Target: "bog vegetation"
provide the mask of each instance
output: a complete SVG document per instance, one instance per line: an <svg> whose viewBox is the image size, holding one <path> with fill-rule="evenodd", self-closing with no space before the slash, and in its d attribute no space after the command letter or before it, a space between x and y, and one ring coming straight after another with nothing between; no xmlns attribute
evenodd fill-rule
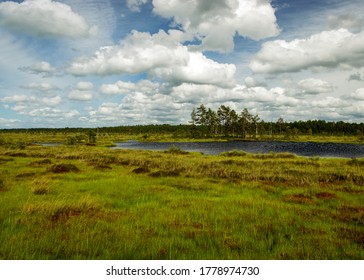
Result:
<svg viewBox="0 0 364 280"><path fill-rule="evenodd" d="M116 150L111 150L105 147L115 139L106 133L103 137L93 138L93 134L85 130L66 134L62 132L48 133L2 133L0 149L0 259L364 259L364 159L339 159L305 158L286 153L250 154L240 151L233 151L216 156L206 156L196 153L188 153L175 147L163 152ZM71 145L45 147L28 144L42 137L43 142L50 141L61 142L68 137L80 137Z"/></svg>

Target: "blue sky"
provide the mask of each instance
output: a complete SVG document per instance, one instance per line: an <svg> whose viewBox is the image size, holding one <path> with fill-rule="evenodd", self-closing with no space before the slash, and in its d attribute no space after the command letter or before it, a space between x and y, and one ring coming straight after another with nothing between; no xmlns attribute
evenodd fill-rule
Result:
<svg viewBox="0 0 364 280"><path fill-rule="evenodd" d="M364 2L360 0L305 0L125 0L27 0L23 1L0 1L0 128L63 127L91 127L141 124L188 123L192 109L202 103L215 110L222 104L227 105L239 112L246 108L266 121L275 121L282 116L286 121L317 119L336 121L364 122Z"/></svg>

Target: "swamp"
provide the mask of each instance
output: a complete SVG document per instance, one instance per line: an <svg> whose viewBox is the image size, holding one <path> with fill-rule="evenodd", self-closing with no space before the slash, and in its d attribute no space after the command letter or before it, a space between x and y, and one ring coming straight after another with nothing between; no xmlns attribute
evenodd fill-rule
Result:
<svg viewBox="0 0 364 280"><path fill-rule="evenodd" d="M364 259L364 158L338 158L304 157L290 153L276 152L255 154L235 150L215 155L206 155L196 152L188 152L174 146L162 151L117 149L96 145L14 145L0 145L0 259L130 259L166 260L239 259Z"/></svg>

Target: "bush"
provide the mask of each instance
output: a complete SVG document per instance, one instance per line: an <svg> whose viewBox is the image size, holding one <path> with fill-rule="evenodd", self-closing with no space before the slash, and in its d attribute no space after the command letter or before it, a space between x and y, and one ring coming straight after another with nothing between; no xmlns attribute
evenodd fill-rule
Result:
<svg viewBox="0 0 364 280"><path fill-rule="evenodd" d="M231 157L246 156L247 154L246 152L238 150L234 150L230 151L221 153L221 156L227 157Z"/></svg>

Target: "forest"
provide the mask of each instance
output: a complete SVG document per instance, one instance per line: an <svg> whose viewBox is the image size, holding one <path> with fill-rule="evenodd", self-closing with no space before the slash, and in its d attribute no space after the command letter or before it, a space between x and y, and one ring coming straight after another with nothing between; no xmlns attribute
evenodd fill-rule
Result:
<svg viewBox="0 0 364 280"><path fill-rule="evenodd" d="M107 127L83 128L45 128L1 129L0 132L6 132L36 134L40 133L53 134L62 134L66 135L74 134L85 135L92 139L95 135L110 134L135 135L142 135L142 139L147 140L151 135L166 134L173 135L174 138L189 138L193 139L218 138L256 139L275 139L277 135L285 139L294 139L301 135L313 136L357 136L362 139L364 132L364 123L352 123L340 121L311 120L287 122L281 117L273 122L264 121L258 114L251 114L245 107L240 113L225 105L221 105L216 111L202 104L196 108L192 108L190 123L177 125L167 124L158 124L119 126Z"/></svg>

